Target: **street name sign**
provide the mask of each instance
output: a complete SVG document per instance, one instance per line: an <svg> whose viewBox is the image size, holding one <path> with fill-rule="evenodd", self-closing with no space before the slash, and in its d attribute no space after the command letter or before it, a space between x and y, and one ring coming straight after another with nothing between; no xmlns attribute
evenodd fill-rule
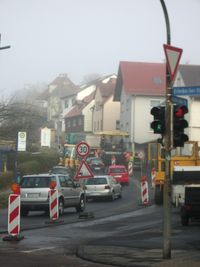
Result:
<svg viewBox="0 0 200 267"><path fill-rule="evenodd" d="M179 48L164 44L164 50L166 58L166 61L170 76L172 81L173 81L176 75L177 70L180 60L182 53L183 50L180 48Z"/></svg>
<svg viewBox="0 0 200 267"><path fill-rule="evenodd" d="M200 86L191 86L187 87L173 87L172 92L173 95L186 95L191 96L200 95Z"/></svg>

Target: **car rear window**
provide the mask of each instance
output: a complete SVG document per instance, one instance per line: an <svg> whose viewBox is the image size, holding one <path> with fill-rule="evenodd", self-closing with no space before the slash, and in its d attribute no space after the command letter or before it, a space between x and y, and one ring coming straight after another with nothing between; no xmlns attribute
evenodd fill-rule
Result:
<svg viewBox="0 0 200 267"><path fill-rule="evenodd" d="M110 168L110 173L125 173L126 172L125 168Z"/></svg>
<svg viewBox="0 0 200 267"><path fill-rule="evenodd" d="M86 185L100 185L107 184L108 183L106 178L102 177L103 178L91 178L86 181Z"/></svg>
<svg viewBox="0 0 200 267"><path fill-rule="evenodd" d="M23 177L20 183L20 187L23 188L49 188L50 182L50 181L54 180L55 182L55 178L53 177L30 177L26 176L28 177Z"/></svg>

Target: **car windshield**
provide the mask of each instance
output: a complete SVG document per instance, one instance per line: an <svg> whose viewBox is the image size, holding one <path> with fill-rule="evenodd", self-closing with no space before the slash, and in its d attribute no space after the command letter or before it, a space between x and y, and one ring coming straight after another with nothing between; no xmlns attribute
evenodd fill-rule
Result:
<svg viewBox="0 0 200 267"><path fill-rule="evenodd" d="M70 171L68 169L59 167L54 167L51 172L57 174L68 174Z"/></svg>
<svg viewBox="0 0 200 267"><path fill-rule="evenodd" d="M91 178L86 181L86 185L102 185L107 184L107 179L103 177L99 177L101 178Z"/></svg>
<svg viewBox="0 0 200 267"><path fill-rule="evenodd" d="M97 164L101 164L102 162L102 160L97 158L98 159L92 159L88 162L91 164L95 164L93 163Z"/></svg>
<svg viewBox="0 0 200 267"><path fill-rule="evenodd" d="M20 183L20 187L23 188L49 188L50 182L50 181L54 180L55 182L55 178L53 177L41 177L37 176L36 178L36 176L30 177L26 176L28 177L23 177Z"/></svg>
<svg viewBox="0 0 200 267"><path fill-rule="evenodd" d="M126 173L125 168L110 168L110 173L125 173L125 171Z"/></svg>

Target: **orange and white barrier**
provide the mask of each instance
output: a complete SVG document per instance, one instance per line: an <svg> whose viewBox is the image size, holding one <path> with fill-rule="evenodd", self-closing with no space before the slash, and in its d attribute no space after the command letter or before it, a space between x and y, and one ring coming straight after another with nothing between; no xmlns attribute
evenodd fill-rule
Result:
<svg viewBox="0 0 200 267"><path fill-rule="evenodd" d="M115 156L112 156L111 161L111 165L115 165L116 164L116 160Z"/></svg>
<svg viewBox="0 0 200 267"><path fill-rule="evenodd" d="M155 185L156 171L156 169L154 168L152 168L151 175L152 186L154 189Z"/></svg>
<svg viewBox="0 0 200 267"><path fill-rule="evenodd" d="M142 204L147 205L149 202L148 185L147 178L146 176L142 176L141 183L141 194Z"/></svg>
<svg viewBox="0 0 200 267"><path fill-rule="evenodd" d="M50 189L49 194L49 203L50 219L51 221L55 221L58 220L59 216L58 203L58 190L56 189Z"/></svg>
<svg viewBox="0 0 200 267"><path fill-rule="evenodd" d="M20 231L20 208L21 204L20 195L20 188L18 184L12 184L11 187L13 193L9 195L8 202L8 233L9 235L4 237L3 240L6 241L18 241L23 239L24 237L19 235Z"/></svg>
<svg viewBox="0 0 200 267"><path fill-rule="evenodd" d="M8 233L13 236L15 236L19 234L20 230L20 195L16 194L11 194L9 195L8 206Z"/></svg>
<svg viewBox="0 0 200 267"><path fill-rule="evenodd" d="M132 176L133 174L133 164L130 160L128 163L128 172L129 176Z"/></svg>

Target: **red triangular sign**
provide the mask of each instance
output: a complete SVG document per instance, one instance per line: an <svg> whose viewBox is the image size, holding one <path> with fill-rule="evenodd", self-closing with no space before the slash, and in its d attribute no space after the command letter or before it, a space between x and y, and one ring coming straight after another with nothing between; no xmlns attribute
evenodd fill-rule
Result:
<svg viewBox="0 0 200 267"><path fill-rule="evenodd" d="M172 82L173 81L175 77L180 60L182 53L183 50L180 48L179 48L164 44L164 48L166 59L167 65Z"/></svg>
<svg viewBox="0 0 200 267"><path fill-rule="evenodd" d="M81 162L80 166L79 167L75 176L75 179L88 178L93 178L94 176L89 166L85 160L83 159Z"/></svg>

